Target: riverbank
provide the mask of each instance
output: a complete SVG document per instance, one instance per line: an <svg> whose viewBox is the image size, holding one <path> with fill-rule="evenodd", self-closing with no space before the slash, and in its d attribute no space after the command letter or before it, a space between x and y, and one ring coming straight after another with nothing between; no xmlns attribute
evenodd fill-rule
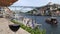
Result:
<svg viewBox="0 0 60 34"><path fill-rule="evenodd" d="M46 34L46 32L47 31L43 30L42 31L37 27L33 29L24 25L25 24L20 23L16 20L12 20L10 21L16 24L20 24L21 28L22 28L32 34Z"/></svg>

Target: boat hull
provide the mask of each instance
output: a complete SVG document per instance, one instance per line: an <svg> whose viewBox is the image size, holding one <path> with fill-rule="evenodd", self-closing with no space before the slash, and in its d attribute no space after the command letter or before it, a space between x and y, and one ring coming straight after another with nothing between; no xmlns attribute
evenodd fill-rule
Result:
<svg viewBox="0 0 60 34"><path fill-rule="evenodd" d="M45 22L51 24L57 24L59 22L57 20L53 21L52 21L48 19L47 18Z"/></svg>

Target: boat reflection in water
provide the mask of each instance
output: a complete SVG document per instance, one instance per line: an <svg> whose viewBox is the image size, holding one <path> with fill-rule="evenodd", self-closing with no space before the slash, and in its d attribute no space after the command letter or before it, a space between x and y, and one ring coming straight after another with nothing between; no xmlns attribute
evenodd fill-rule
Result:
<svg viewBox="0 0 60 34"><path fill-rule="evenodd" d="M46 23L53 24L57 24L58 22L56 17L49 17L51 18L47 18L46 21L45 19Z"/></svg>

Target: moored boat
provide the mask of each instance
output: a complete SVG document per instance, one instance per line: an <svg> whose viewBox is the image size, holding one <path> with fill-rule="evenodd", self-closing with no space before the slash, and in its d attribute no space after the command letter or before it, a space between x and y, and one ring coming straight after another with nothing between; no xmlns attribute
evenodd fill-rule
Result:
<svg viewBox="0 0 60 34"><path fill-rule="evenodd" d="M57 24L58 22L56 18L57 17L50 17L52 18L48 18L44 21L46 21L46 23L53 24Z"/></svg>

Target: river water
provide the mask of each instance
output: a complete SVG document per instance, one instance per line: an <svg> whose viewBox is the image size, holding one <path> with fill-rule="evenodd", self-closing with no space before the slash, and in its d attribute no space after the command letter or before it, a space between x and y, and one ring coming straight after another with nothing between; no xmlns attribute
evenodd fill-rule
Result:
<svg viewBox="0 0 60 34"><path fill-rule="evenodd" d="M46 34L60 34L60 17L56 17L59 23L56 25L47 24L45 21L45 19L51 17L49 16L34 16L24 15L24 17L28 18L32 18L36 20L36 23L41 24L42 24L42 29L46 29Z"/></svg>

